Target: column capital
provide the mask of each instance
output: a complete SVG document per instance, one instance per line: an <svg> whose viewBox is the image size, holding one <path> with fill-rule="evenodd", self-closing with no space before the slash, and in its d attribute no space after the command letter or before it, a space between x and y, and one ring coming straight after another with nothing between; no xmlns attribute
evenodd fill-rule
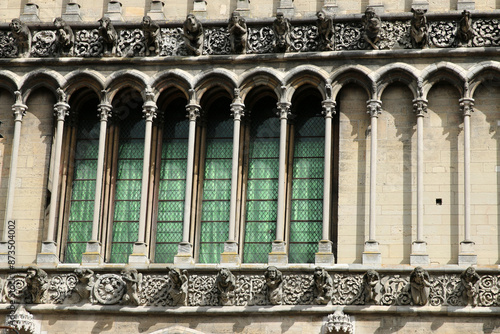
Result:
<svg viewBox="0 0 500 334"><path fill-rule="evenodd" d="M291 112L290 111L291 107L291 103L289 102L278 102L277 105L278 112L276 113L280 118L281 119L286 119L290 116Z"/></svg>
<svg viewBox="0 0 500 334"><path fill-rule="evenodd" d="M322 109L323 107L322 113L325 117L326 118L332 118L333 115L336 114L336 109L335 111L336 104L337 103L329 98L326 100L322 101Z"/></svg>
<svg viewBox="0 0 500 334"><path fill-rule="evenodd" d="M427 109L428 101L420 97L413 100L413 110L416 114L417 117L423 117L426 112L427 114Z"/></svg>
<svg viewBox="0 0 500 334"><path fill-rule="evenodd" d="M59 102L54 105L54 115L57 119L59 121L64 121L66 116L70 115L69 114L70 105L64 102Z"/></svg>
<svg viewBox="0 0 500 334"><path fill-rule="evenodd" d="M15 121L22 121L22 119L25 115L28 108L23 102L22 99L22 95L20 91L15 91L14 93L16 97L15 105L14 103L12 106L12 110L14 114Z"/></svg>
<svg viewBox="0 0 500 334"><path fill-rule="evenodd" d="M459 100L461 112L462 110L464 117L467 116L471 116L471 114L474 110L473 109L474 103L474 99L470 98L463 98Z"/></svg>
<svg viewBox="0 0 500 334"><path fill-rule="evenodd" d="M240 95L240 90L237 88L234 89L234 94L235 96L232 103L230 107L234 120L238 120L239 121L244 116L245 106L241 99Z"/></svg>
<svg viewBox="0 0 500 334"><path fill-rule="evenodd" d="M197 104L193 104L189 103L191 104L186 105L186 110L188 114L187 117L188 117L190 121L195 121L200 117L201 113L201 106Z"/></svg>
<svg viewBox="0 0 500 334"><path fill-rule="evenodd" d="M110 118L112 115L112 110L113 108L111 104L107 103L102 103L98 105L98 117L99 117L101 121L103 121L107 122L108 118Z"/></svg>
<svg viewBox="0 0 500 334"><path fill-rule="evenodd" d="M380 100L372 99L367 101L367 113L370 114L371 117L379 117L377 116L382 113L381 112L382 103Z"/></svg>

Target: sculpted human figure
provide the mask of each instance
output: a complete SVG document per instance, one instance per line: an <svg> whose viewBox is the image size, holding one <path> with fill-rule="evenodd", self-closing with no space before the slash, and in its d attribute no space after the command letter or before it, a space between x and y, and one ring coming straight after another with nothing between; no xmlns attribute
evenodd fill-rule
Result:
<svg viewBox="0 0 500 334"><path fill-rule="evenodd" d="M288 19L283 16L285 15L281 12L276 13L276 18L273 23L273 31L275 35L275 39L273 44L275 51L280 53L288 51L291 43L290 36L292 29L291 25Z"/></svg>
<svg viewBox="0 0 500 334"><path fill-rule="evenodd" d="M363 276L363 282L362 297L365 304L373 303L375 304L379 304L381 297L381 289L382 287L380 283L380 276L378 272L374 270L368 270Z"/></svg>
<svg viewBox="0 0 500 334"><path fill-rule="evenodd" d="M468 267L460 276L462 288L462 294L464 302L468 305L476 306L478 302L478 298L479 294L477 283L480 279L480 277L475 271L474 267Z"/></svg>
<svg viewBox="0 0 500 334"><path fill-rule="evenodd" d="M275 266L270 266L265 273L265 277L266 281L268 298L270 303L274 305L281 305L282 301L282 284L283 280L281 271L279 271Z"/></svg>
<svg viewBox="0 0 500 334"><path fill-rule="evenodd" d="M410 289L412 300L415 305L426 305L427 303L430 291L430 277L427 271L420 267L416 267L410 275Z"/></svg>
<svg viewBox="0 0 500 334"><path fill-rule="evenodd" d="M469 11L465 10L462 12L462 16L459 22L459 28L457 29L457 33L458 45L461 46L466 45L470 45L474 34L473 34L471 18L471 14Z"/></svg>
<svg viewBox="0 0 500 334"><path fill-rule="evenodd" d="M32 302L36 304L43 303L44 301L44 296L45 292L48 288L49 283L48 281L48 277L47 273L43 270L36 267L31 266L27 268L26 282L28 290L31 295Z"/></svg>
<svg viewBox="0 0 500 334"><path fill-rule="evenodd" d="M428 44L428 33L427 20L425 16L427 9L412 9L411 10L413 14L411 21L410 30L410 35L411 43L413 48L427 48Z"/></svg>
<svg viewBox="0 0 500 334"><path fill-rule="evenodd" d="M368 7L365 12L362 18L364 29L363 37L366 42L374 49L380 49L376 44L379 40L379 34L381 26L381 21L378 15L377 15L372 7Z"/></svg>
<svg viewBox="0 0 500 334"><path fill-rule="evenodd" d="M13 35L17 42L18 49L18 53L19 57L29 57L31 49L31 34L29 29L25 23L21 22L21 19L16 18L11 21L9 26Z"/></svg>
<svg viewBox="0 0 500 334"><path fill-rule="evenodd" d="M118 37L117 33L111 21L108 17L104 17L99 20L100 26L98 30L100 35L102 39L103 49L103 56L112 56L116 55L116 49L117 45Z"/></svg>
<svg viewBox="0 0 500 334"><path fill-rule="evenodd" d="M241 17L239 12L234 11L231 16L228 23L228 29L230 36L231 49L233 53L241 54L241 53L245 54L247 49L247 25L245 19Z"/></svg>
<svg viewBox="0 0 500 334"><path fill-rule="evenodd" d="M325 269L317 267L314 272L314 288L313 292L314 302L319 305L325 305L329 303L333 294L333 281L331 277Z"/></svg>
<svg viewBox="0 0 500 334"><path fill-rule="evenodd" d="M122 269L121 273L123 281L126 283L126 291L122 299L121 304L131 304L136 306L140 304L139 293L140 288L142 281L142 274L138 273L136 269L131 268L127 268L123 270Z"/></svg>
<svg viewBox="0 0 500 334"><path fill-rule="evenodd" d="M173 306L181 305L182 306L187 306L188 282L188 274L186 269L181 272L178 268L171 267L173 268L169 268L169 272L168 274L170 278L171 284L170 289L169 287L168 293L173 301Z"/></svg>
<svg viewBox="0 0 500 334"><path fill-rule="evenodd" d="M74 36L73 32L71 28L63 19L59 17L54 20L54 24L56 28L56 40L55 47L56 45L55 51L57 55L70 56L72 55L72 48L74 44Z"/></svg>
<svg viewBox="0 0 500 334"><path fill-rule="evenodd" d="M188 14L185 21L183 25L183 37L186 48L189 54L198 56L202 54L204 37L203 28L201 22L192 14Z"/></svg>
<svg viewBox="0 0 500 334"><path fill-rule="evenodd" d="M317 15L316 25L317 25L319 41L319 50L331 51L334 50L334 39L333 20L329 17L326 14L323 10L317 12L316 17Z"/></svg>
<svg viewBox="0 0 500 334"><path fill-rule="evenodd" d="M150 56L152 50L154 54L159 55L160 49L160 28L158 24L152 20L150 16L144 16L142 22L142 27L146 43L146 56Z"/></svg>
<svg viewBox="0 0 500 334"><path fill-rule="evenodd" d="M93 277L94 273L92 270L88 269L77 268L76 270L75 268L75 273L78 279L78 282L75 288L75 290L79 297L79 301L82 301L89 300L91 288L89 284Z"/></svg>
<svg viewBox="0 0 500 334"><path fill-rule="evenodd" d="M226 268L221 268L216 280L216 285L220 300L221 305L225 306L229 306L233 305L234 292L235 286L235 276Z"/></svg>

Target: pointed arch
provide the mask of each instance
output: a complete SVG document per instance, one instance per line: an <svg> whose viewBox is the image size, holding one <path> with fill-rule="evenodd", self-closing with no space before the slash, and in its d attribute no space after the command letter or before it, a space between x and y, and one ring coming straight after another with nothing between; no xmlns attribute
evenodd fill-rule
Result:
<svg viewBox="0 0 500 334"><path fill-rule="evenodd" d="M61 87L64 87L65 83L64 77L59 73L53 70L45 69L39 69L34 71L30 72L23 77L20 83L20 87L22 91L24 102L28 99L30 94L37 89L41 87L47 87L56 97L56 90Z"/></svg>
<svg viewBox="0 0 500 334"><path fill-rule="evenodd" d="M301 86L306 85L310 85L316 87L322 96L323 100L326 99L326 91L325 87L328 81L328 73L325 71L315 66L309 65L303 65L295 68L288 72L284 79L285 83L290 88L286 91L289 96L285 96L288 101L291 101L294 94Z"/></svg>
<svg viewBox="0 0 500 334"><path fill-rule="evenodd" d="M111 74L108 78L105 83L105 89L109 89L109 99L113 100L117 92L127 87L137 90L142 93L144 92L149 82L149 77L145 74L137 70L121 70Z"/></svg>
<svg viewBox="0 0 500 334"><path fill-rule="evenodd" d="M250 91L259 86L264 86L272 90L278 98L281 94L281 88L284 84L283 73L278 71L274 69L262 67L258 67L245 72L240 76L239 85L241 98L245 100Z"/></svg>
<svg viewBox="0 0 500 334"><path fill-rule="evenodd" d="M353 83L359 86L365 90L369 98L369 99L373 98L372 90L374 82L370 76L370 70L362 65L348 65L340 68L334 71L331 77L332 87L332 99L335 100L342 87L348 84Z"/></svg>
<svg viewBox="0 0 500 334"><path fill-rule="evenodd" d="M420 77L422 81L423 85L423 98L427 99L427 95L432 87L438 82L445 81L453 85L459 92L460 96L464 97L464 85L466 81L466 70L459 66L452 63L446 62L439 62L441 63L431 65L425 68L422 72Z"/></svg>
<svg viewBox="0 0 500 334"><path fill-rule="evenodd" d="M70 99L72 94L82 88L86 88L92 90L99 96L101 91L104 87L105 78L102 74L97 71L92 70L88 69L82 70L76 70L71 72L65 76L66 82L65 86L63 87L68 97L68 101Z"/></svg>
<svg viewBox="0 0 500 334"><path fill-rule="evenodd" d="M17 75L10 71L6 70L0 70L0 87L5 89L8 91L13 94L15 91L19 89L20 78Z"/></svg>
<svg viewBox="0 0 500 334"><path fill-rule="evenodd" d="M496 83L500 83L498 78L500 77L500 62L494 61L486 61L476 64L470 68L467 74L467 81L469 84L469 97L473 97L476 90L479 85L487 81L492 81Z"/></svg>
<svg viewBox="0 0 500 334"><path fill-rule="evenodd" d="M414 99L418 97L418 83L419 71L415 68L407 64L403 63L396 63L387 65L380 68L376 71L371 74L372 80L377 83L377 94L376 99L380 99L382 96L384 91L391 83L396 82L401 82L409 88L413 94Z"/></svg>
<svg viewBox="0 0 500 334"><path fill-rule="evenodd" d="M194 77L190 74L182 70L175 69L160 72L151 78L151 86L156 90L158 94L157 99L162 92L173 87L184 93L187 99L189 99L189 90L194 87Z"/></svg>

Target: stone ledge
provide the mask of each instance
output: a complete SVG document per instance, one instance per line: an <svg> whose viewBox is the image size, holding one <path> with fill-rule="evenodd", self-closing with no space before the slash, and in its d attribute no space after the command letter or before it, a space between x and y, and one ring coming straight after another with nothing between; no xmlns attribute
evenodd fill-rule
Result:
<svg viewBox="0 0 500 334"><path fill-rule="evenodd" d="M57 312L103 314L147 314L186 315L204 314L227 315L241 314L250 315L271 315L282 314L291 315L295 314L320 315L327 315L339 310L351 315L362 314L377 314L420 315L471 316L492 316L497 317L500 312L500 307L483 307L433 306L346 306L332 305L318 306L296 305L264 306L201 306L191 307L187 306L175 307L141 306L134 307L124 306L85 305L77 306L50 305L24 305L25 309L31 313L36 314ZM11 311L8 304L0 304L0 312L5 314Z"/></svg>

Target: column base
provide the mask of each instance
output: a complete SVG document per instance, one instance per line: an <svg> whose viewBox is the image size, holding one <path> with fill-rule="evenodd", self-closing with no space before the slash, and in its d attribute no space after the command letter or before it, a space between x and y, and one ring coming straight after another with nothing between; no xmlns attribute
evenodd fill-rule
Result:
<svg viewBox="0 0 500 334"><path fill-rule="evenodd" d="M221 255L221 261L219 262L226 264L238 265L241 263L240 258L238 252L238 246L237 242L233 241L226 241L224 245L224 251Z"/></svg>
<svg viewBox="0 0 500 334"><path fill-rule="evenodd" d="M323 266L325 265L329 266L330 265L334 265L335 263L335 259L332 250L332 242L329 240L320 240L318 246L318 251L315 255L315 265Z"/></svg>
<svg viewBox="0 0 500 334"><path fill-rule="evenodd" d="M286 250L286 246L285 242L281 241L274 241L272 244L272 250L270 254L269 252L268 259L268 264L271 265L287 265L288 263L288 256Z"/></svg>
<svg viewBox="0 0 500 334"><path fill-rule="evenodd" d="M458 265L461 266L465 266L476 265L477 263L477 255L474 251L474 247L475 243L472 241L465 240L460 243L460 251L458 257Z"/></svg>
<svg viewBox="0 0 500 334"><path fill-rule="evenodd" d="M82 254L82 259L81 264L84 265L99 265L103 263L104 261L101 251L101 243L97 241L88 241L87 244L85 253Z"/></svg>
<svg viewBox="0 0 500 334"><path fill-rule="evenodd" d="M410 264L413 265L419 266L420 265L429 265L430 263L430 259L428 253L427 255L426 247L427 243L424 241L414 241L412 244L412 251L410 255Z"/></svg>
<svg viewBox="0 0 500 334"><path fill-rule="evenodd" d="M148 256L148 252L147 245L146 243L138 242L134 244L133 251L129 256L128 264L136 266L138 265L142 265L146 266L149 265L150 261Z"/></svg>
<svg viewBox="0 0 500 334"><path fill-rule="evenodd" d="M373 240L369 240L365 242L365 244L364 251L362 255L362 264L367 265L381 265L382 261L381 254L379 250L379 244L377 241Z"/></svg>
<svg viewBox="0 0 500 334"><path fill-rule="evenodd" d="M38 255L37 253L36 263L39 265L46 267L55 267L60 263L57 254L57 246L55 242L51 242L45 241L43 242L42 243L42 247L41 251Z"/></svg>
<svg viewBox="0 0 500 334"><path fill-rule="evenodd" d="M194 260L192 256L192 246L193 245L188 242L180 242L178 246L178 253L175 255L174 260L174 264L183 265L189 265L194 264Z"/></svg>

